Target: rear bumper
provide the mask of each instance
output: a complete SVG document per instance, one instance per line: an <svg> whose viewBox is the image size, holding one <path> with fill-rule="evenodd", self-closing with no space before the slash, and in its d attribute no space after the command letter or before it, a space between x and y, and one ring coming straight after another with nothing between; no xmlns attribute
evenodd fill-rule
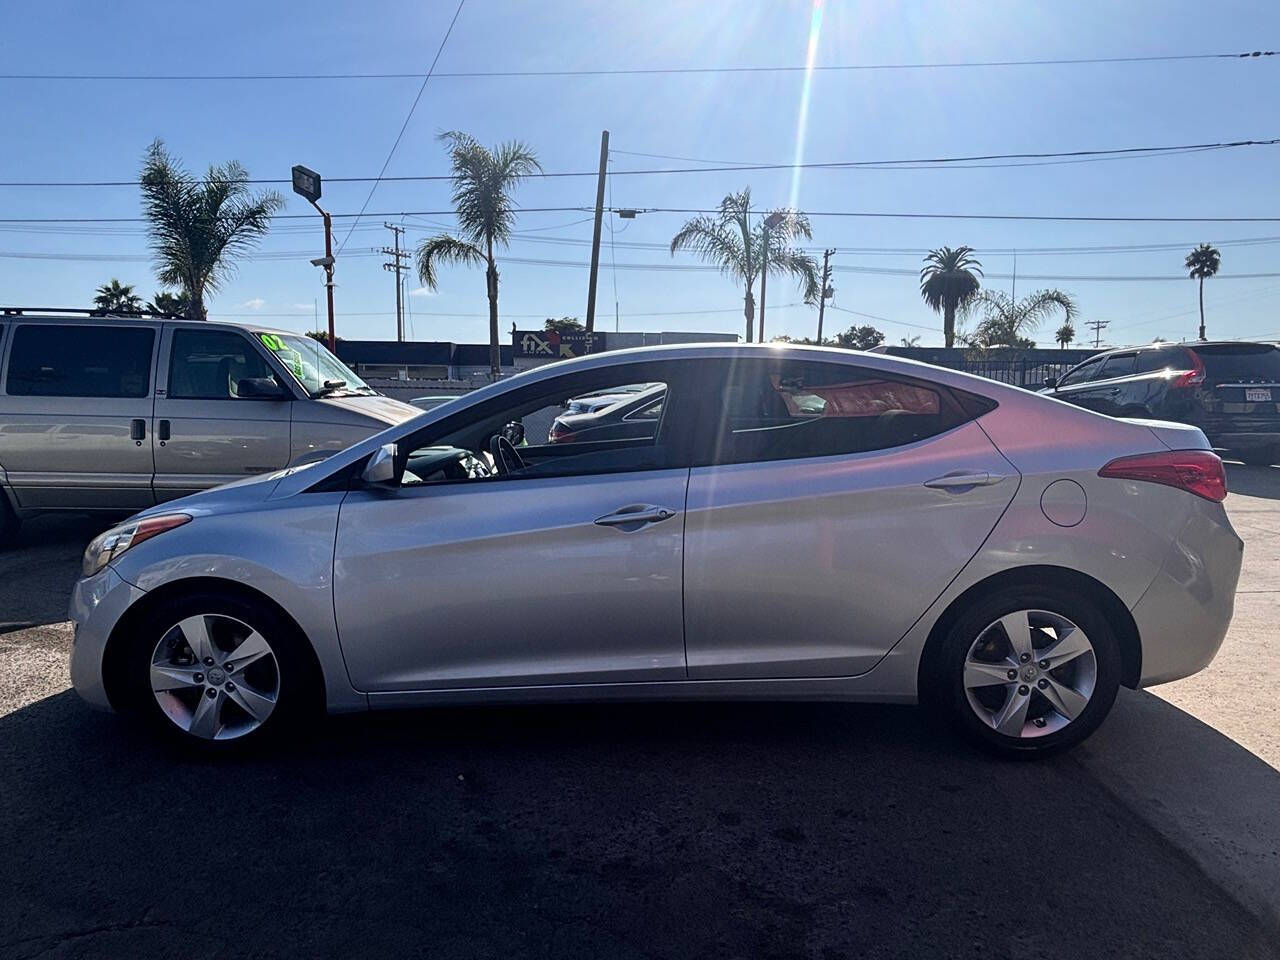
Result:
<svg viewBox="0 0 1280 960"><path fill-rule="evenodd" d="M1213 447L1233 451L1264 449L1280 446L1280 427L1269 430L1262 430L1254 432L1244 432L1240 431L1228 432L1208 433L1207 435Z"/></svg>
<svg viewBox="0 0 1280 960"><path fill-rule="evenodd" d="M1142 665L1139 686L1145 687L1187 677L1207 667L1220 648L1232 618L1235 592L1241 567L1244 544L1232 528L1221 504L1199 504L1174 542L1169 555L1159 573L1131 611L1141 639Z"/></svg>

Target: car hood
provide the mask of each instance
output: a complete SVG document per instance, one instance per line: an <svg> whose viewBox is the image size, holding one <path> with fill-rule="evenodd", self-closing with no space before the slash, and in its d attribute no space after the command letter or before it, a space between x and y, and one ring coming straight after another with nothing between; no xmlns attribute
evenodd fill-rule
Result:
<svg viewBox="0 0 1280 960"><path fill-rule="evenodd" d="M135 518L186 512L194 517L218 513L232 512L259 504L269 499L282 479L315 467L314 463L294 466L269 473L239 479L210 489L152 506L136 514Z"/></svg>
<svg viewBox="0 0 1280 960"><path fill-rule="evenodd" d="M329 422L367 423L370 419L391 427L421 414L422 410L410 404L381 395L369 396L336 396L319 398L314 402L323 406L328 414L323 418Z"/></svg>

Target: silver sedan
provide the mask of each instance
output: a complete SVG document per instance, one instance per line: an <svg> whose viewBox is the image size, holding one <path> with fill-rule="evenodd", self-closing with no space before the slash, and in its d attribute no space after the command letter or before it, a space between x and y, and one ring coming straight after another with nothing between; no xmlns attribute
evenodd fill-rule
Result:
<svg viewBox="0 0 1280 960"><path fill-rule="evenodd" d="M1225 473L1199 430L1176 424L1117 420L999 383L892 357L816 348L705 345L619 351L551 365L481 389L317 463L233 484L142 512L90 544L70 608L77 628L70 666L75 687L90 704L135 714L191 748L230 749L310 723L320 713L437 704L616 699L746 698L924 702L983 745L1011 753L1050 752L1079 742L1103 721L1120 685L1140 687L1188 676L1209 664L1229 627L1243 546L1223 510ZM639 382L666 385L662 407L621 439L548 443L547 431L567 399Z"/></svg>

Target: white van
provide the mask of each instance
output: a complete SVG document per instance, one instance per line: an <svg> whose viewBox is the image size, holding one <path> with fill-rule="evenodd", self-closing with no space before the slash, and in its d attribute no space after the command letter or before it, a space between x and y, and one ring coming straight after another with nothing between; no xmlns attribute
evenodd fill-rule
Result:
<svg viewBox="0 0 1280 960"><path fill-rule="evenodd" d="M415 407L377 394L317 341L295 333L247 325L89 311L22 309L0 309L0 544L12 538L22 517L50 510L130 512L240 478L322 458L421 412Z"/></svg>

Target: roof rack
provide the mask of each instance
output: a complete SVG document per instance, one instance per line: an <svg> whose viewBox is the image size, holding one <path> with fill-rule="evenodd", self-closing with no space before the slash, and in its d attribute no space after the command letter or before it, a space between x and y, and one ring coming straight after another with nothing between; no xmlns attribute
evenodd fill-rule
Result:
<svg viewBox="0 0 1280 960"><path fill-rule="evenodd" d="M0 308L0 316L51 315L75 315L93 317L134 319L149 318L181 320L188 319L179 314L147 310L130 311L78 308L20 307L7 306Z"/></svg>

